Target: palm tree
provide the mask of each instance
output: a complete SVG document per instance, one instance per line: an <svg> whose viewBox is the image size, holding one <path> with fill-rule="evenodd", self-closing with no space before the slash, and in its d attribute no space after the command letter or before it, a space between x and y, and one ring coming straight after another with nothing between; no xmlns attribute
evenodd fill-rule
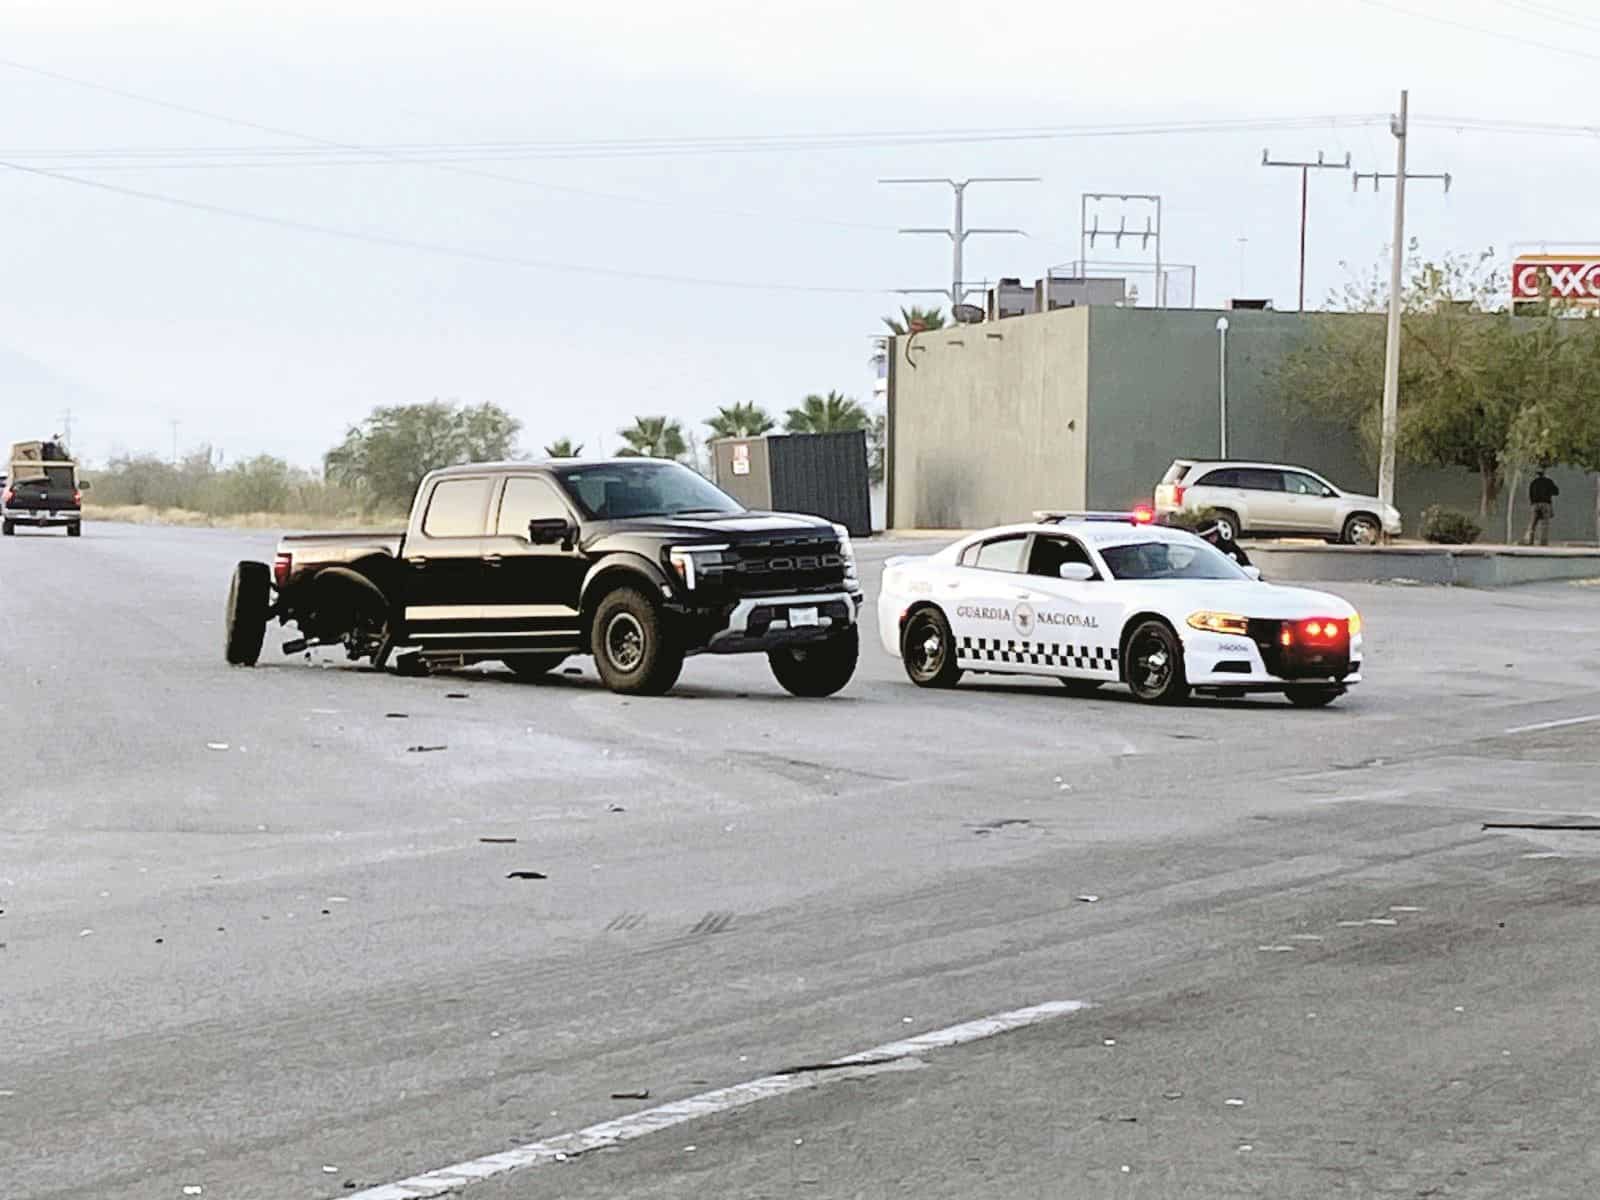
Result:
<svg viewBox="0 0 1600 1200"><path fill-rule="evenodd" d="M829 391L825 397L813 394L806 397L801 407L791 409L786 413L785 430L790 433L821 433L866 430L870 423L868 415L858 402L834 391Z"/></svg>
<svg viewBox="0 0 1600 1200"><path fill-rule="evenodd" d="M679 460L689 449L681 422L662 416L636 417L633 426L618 431L627 444L618 451L620 456L661 458Z"/></svg>
<svg viewBox="0 0 1600 1200"><path fill-rule="evenodd" d="M943 328L945 323L943 313L937 308L925 309L914 305L909 308L902 307L899 318L891 317L883 318L884 323L895 336L917 332Z"/></svg>
<svg viewBox="0 0 1600 1200"><path fill-rule="evenodd" d="M754 403L740 403L722 407L705 423L712 432L714 439L757 437L772 430L776 423L770 414Z"/></svg>
<svg viewBox="0 0 1600 1200"><path fill-rule="evenodd" d="M914 305L909 308L902 306L899 317L887 317L881 318L893 337L930 330L943 328L945 323L943 313L937 308L925 309ZM877 339L871 361L874 366L886 361L889 351L889 337Z"/></svg>
<svg viewBox="0 0 1600 1200"><path fill-rule="evenodd" d="M575 458L580 456L584 447L580 444L575 445L570 437L562 437L545 446L544 451L549 458Z"/></svg>

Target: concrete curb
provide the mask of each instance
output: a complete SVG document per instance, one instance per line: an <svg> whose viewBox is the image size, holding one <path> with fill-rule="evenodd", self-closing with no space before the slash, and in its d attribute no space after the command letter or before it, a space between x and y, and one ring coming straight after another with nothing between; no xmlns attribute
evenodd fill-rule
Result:
<svg viewBox="0 0 1600 1200"><path fill-rule="evenodd" d="M1600 549L1457 546L1348 547L1344 546L1279 546L1251 544L1248 551L1252 561L1270 580L1344 582L1405 582L1487 588L1551 581L1600 578Z"/></svg>

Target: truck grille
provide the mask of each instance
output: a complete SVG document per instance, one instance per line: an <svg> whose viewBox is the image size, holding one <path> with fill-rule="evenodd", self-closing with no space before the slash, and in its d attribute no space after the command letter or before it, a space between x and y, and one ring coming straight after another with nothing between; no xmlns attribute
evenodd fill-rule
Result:
<svg viewBox="0 0 1600 1200"><path fill-rule="evenodd" d="M743 596L840 589L845 582L845 562L836 539L807 537L776 537L738 543L725 555L721 573L722 582Z"/></svg>

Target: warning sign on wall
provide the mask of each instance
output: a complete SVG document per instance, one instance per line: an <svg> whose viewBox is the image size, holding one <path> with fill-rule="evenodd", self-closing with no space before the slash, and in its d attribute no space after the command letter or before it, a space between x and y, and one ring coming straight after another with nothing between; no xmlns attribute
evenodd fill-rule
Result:
<svg viewBox="0 0 1600 1200"><path fill-rule="evenodd" d="M732 471L735 476L750 475L749 443L738 443L733 446Z"/></svg>

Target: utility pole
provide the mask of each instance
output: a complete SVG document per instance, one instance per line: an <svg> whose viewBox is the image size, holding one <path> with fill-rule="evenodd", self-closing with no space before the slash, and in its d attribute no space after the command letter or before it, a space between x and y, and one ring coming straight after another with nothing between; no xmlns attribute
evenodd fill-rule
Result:
<svg viewBox="0 0 1600 1200"><path fill-rule="evenodd" d="M1363 179L1371 179L1375 193L1384 179L1393 179L1395 192L1388 305L1379 474L1379 498L1385 506L1393 506L1398 422L1398 384L1401 332L1402 286L1405 249L1405 192L1408 179L1441 180L1447 193L1453 180L1449 173L1407 173L1408 127L1408 90L1401 90L1398 114L1391 118L1391 132L1397 143L1396 170L1392 173L1354 173L1353 184L1358 190Z"/></svg>
<svg viewBox="0 0 1600 1200"><path fill-rule="evenodd" d="M1029 183L1041 181L1039 177L975 177L959 180L941 177L896 177L879 179L878 183L899 185L910 184L943 184L951 187L954 195L954 214L952 227L909 227L898 230L902 234L929 234L947 236L952 242L952 270L951 285L947 293L940 289L896 289L902 294L947 294L952 308L963 302L968 290L964 281L963 252L966 238L975 234L997 234L1027 236L1024 230L1013 228L966 228L964 220L964 192L972 183Z"/></svg>
<svg viewBox="0 0 1600 1200"><path fill-rule="evenodd" d="M65 446L70 450L72 443L72 411L69 406L64 412L61 419L62 423L62 439Z"/></svg>
<svg viewBox="0 0 1600 1200"><path fill-rule="evenodd" d="M1305 305L1305 284L1309 171L1313 169L1349 170L1351 166L1350 154L1346 153L1343 163L1327 161L1323 152L1319 151L1316 161L1272 160L1269 150L1263 149L1262 166L1267 167L1285 167L1298 169L1301 175L1299 245L1299 278L1297 311L1303 312Z"/></svg>

